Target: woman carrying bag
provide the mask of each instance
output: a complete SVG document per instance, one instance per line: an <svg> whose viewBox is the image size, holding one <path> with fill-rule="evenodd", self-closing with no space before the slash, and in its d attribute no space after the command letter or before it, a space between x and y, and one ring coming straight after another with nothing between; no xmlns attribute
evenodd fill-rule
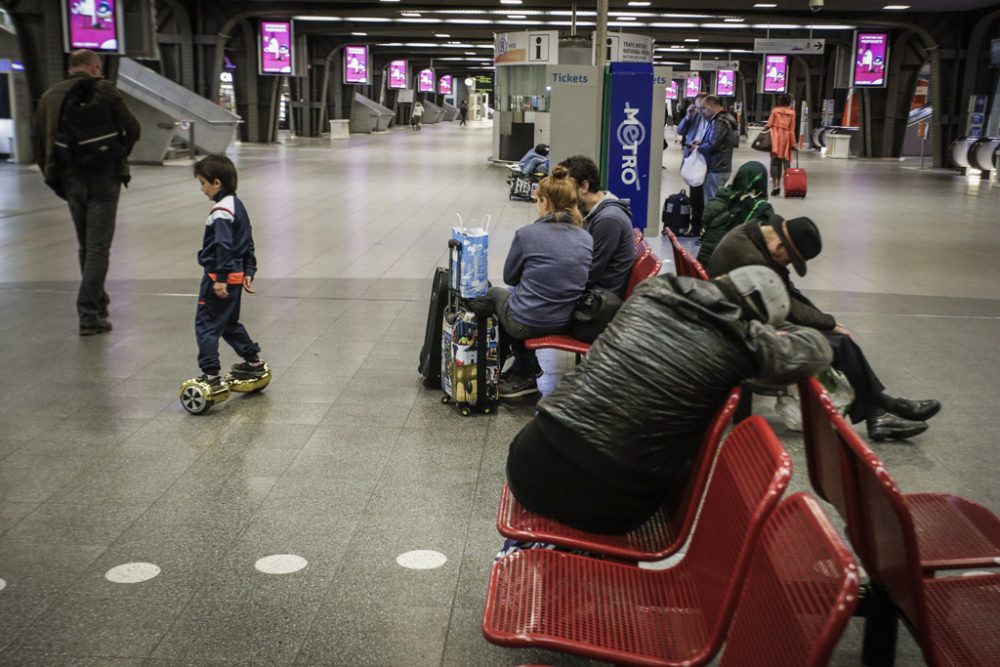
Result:
<svg viewBox="0 0 1000 667"><path fill-rule="evenodd" d="M783 170L789 166L791 159L791 153L795 146L795 129L796 115L790 96L786 94L779 94L775 105L770 114L766 127L770 132L770 144L771 164L770 171L772 186L771 196L780 195Z"/></svg>

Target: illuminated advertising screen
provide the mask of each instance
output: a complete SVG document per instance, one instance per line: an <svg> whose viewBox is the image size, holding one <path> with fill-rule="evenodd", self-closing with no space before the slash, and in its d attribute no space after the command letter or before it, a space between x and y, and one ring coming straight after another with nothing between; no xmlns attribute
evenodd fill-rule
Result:
<svg viewBox="0 0 1000 667"><path fill-rule="evenodd" d="M721 97L731 97L735 96L735 84L736 72L733 70L719 70L716 74L716 96Z"/></svg>
<svg viewBox="0 0 1000 667"><path fill-rule="evenodd" d="M678 97L678 82L675 80L671 80L665 89L665 101L670 100L676 100Z"/></svg>
<svg viewBox="0 0 1000 667"><path fill-rule="evenodd" d="M64 37L64 49L68 51L84 48L100 52L123 53L122 34L122 12L118 0L64 0L62 4Z"/></svg>
<svg viewBox="0 0 1000 667"><path fill-rule="evenodd" d="M763 93L783 93L787 92L787 85L788 55L764 55Z"/></svg>
<svg viewBox="0 0 1000 667"><path fill-rule="evenodd" d="M435 72L431 69L422 69L418 75L418 92L433 93L435 92Z"/></svg>
<svg viewBox="0 0 1000 667"><path fill-rule="evenodd" d="M852 85L856 87L886 87L886 79L888 52L888 35L884 33L867 33L859 32L856 37L854 54L853 81Z"/></svg>
<svg viewBox="0 0 1000 667"><path fill-rule="evenodd" d="M438 93L444 95L450 95L453 91L453 77L450 75L445 75L440 78L438 82Z"/></svg>
<svg viewBox="0 0 1000 667"><path fill-rule="evenodd" d="M408 64L407 60L394 60L389 63L389 71L388 88L393 89L406 89L408 86Z"/></svg>
<svg viewBox="0 0 1000 667"><path fill-rule="evenodd" d="M293 70L292 33L292 25L290 21L261 21L260 36L259 70L261 74L290 74Z"/></svg>
<svg viewBox="0 0 1000 667"><path fill-rule="evenodd" d="M368 84L368 47L364 46L344 46L344 82L348 84Z"/></svg>
<svg viewBox="0 0 1000 667"><path fill-rule="evenodd" d="M701 91L701 80L700 76L686 78L685 85L685 98L695 98Z"/></svg>

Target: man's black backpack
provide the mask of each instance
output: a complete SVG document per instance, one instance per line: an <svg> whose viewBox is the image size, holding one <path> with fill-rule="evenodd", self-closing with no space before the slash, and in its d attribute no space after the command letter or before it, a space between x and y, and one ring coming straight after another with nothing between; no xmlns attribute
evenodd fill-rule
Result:
<svg viewBox="0 0 1000 667"><path fill-rule="evenodd" d="M665 235L668 228L676 234L686 234L690 231L692 210L691 201L684 189L678 193L670 195L664 201L661 219L664 226L661 234Z"/></svg>
<svg viewBox="0 0 1000 667"><path fill-rule="evenodd" d="M60 162L75 167L86 169L99 169L118 164L127 154L123 131L118 122L110 99L98 89L98 78L83 78L66 92L60 112L58 127L53 136L55 155Z"/></svg>

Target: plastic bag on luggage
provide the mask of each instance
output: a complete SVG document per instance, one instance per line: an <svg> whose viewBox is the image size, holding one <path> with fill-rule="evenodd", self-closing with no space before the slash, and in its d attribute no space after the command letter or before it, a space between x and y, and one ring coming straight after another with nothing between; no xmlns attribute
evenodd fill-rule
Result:
<svg viewBox="0 0 1000 667"><path fill-rule="evenodd" d="M491 219L489 215L484 217L482 227L476 225L475 221L470 221L470 226L466 227L462 221L461 215L456 214L459 219L459 226L452 228L452 239L461 244L461 262L460 273L458 280L460 297L468 299L485 296L488 289L488 229ZM459 271L458 267L451 266L452 273Z"/></svg>
<svg viewBox="0 0 1000 667"><path fill-rule="evenodd" d="M815 376L829 395L836 409L843 415L848 414L853 406L855 394L845 375L840 371L831 367L819 373ZM803 431L801 412L801 406L796 384L788 387L788 391L778 396L774 410L789 430L799 432Z"/></svg>

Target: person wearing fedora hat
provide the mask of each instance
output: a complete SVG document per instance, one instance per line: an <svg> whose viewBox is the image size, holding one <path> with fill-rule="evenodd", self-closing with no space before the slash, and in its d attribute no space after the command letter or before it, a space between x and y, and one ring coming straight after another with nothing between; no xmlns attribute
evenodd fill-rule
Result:
<svg viewBox="0 0 1000 667"><path fill-rule="evenodd" d="M750 221L728 232L719 243L705 267L710 277L716 277L743 266L762 265L774 269L783 280L790 297L788 322L817 329L823 333L834 352L833 367L844 373L855 392L855 400L849 415L854 423L865 421L869 438L875 440L911 438L927 430L926 420L940 412L941 404L935 400L914 400L890 396L871 367L863 351L847 330L831 315L820 310L792 284L787 266L791 265L800 277L807 274L807 262L819 255L822 249L821 235L817 226L810 218L802 217L787 220L776 214L771 214L766 221Z"/></svg>

